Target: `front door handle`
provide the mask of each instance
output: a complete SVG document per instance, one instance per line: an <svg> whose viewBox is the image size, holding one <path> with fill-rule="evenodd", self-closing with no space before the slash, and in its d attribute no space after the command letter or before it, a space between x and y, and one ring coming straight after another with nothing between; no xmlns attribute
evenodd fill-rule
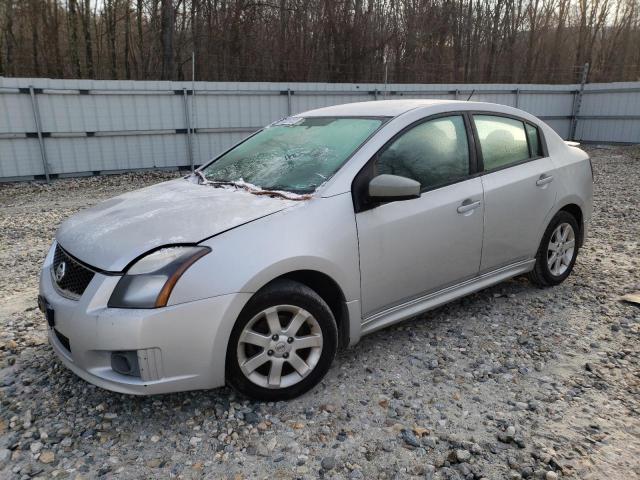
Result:
<svg viewBox="0 0 640 480"><path fill-rule="evenodd" d="M470 199L466 199L457 209L458 214L463 214L471 211L481 206L481 201L473 201Z"/></svg>
<svg viewBox="0 0 640 480"><path fill-rule="evenodd" d="M543 186L548 184L552 182L554 178L552 175L542 174L536 182L537 187L538 186Z"/></svg>

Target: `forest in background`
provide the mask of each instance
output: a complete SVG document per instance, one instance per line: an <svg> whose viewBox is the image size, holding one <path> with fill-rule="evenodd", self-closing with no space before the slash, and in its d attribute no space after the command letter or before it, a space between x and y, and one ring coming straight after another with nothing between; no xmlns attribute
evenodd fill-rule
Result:
<svg viewBox="0 0 640 480"><path fill-rule="evenodd" d="M217 81L294 81L428 83L480 82L507 83L573 83L579 80L583 64L590 63L589 81L640 81L640 0L0 0L0 76L67 78L164 80L191 80L194 66L196 80Z"/></svg>

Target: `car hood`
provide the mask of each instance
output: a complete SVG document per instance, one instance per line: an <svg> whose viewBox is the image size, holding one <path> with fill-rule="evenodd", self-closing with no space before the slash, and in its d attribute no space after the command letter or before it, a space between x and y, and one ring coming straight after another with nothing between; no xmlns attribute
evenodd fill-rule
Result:
<svg viewBox="0 0 640 480"><path fill-rule="evenodd" d="M207 238L299 203L298 201L249 193L243 189L219 188L195 183L188 179L177 179L121 195L79 212L62 223L56 235L57 242L73 256L98 269L108 271L121 271L135 258L156 247L174 244L197 243Z"/></svg>

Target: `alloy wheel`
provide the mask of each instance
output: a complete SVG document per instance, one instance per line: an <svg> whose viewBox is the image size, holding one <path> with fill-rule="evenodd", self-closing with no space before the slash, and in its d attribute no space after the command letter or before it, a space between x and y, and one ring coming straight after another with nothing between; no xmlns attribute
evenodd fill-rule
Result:
<svg viewBox="0 0 640 480"><path fill-rule="evenodd" d="M261 311L246 324L240 335L237 347L237 357L240 368L245 377L258 386L273 389L285 388L296 384L309 375L317 365L322 353L323 339L321 327L315 317L305 309L291 305L276 305Z"/></svg>
<svg viewBox="0 0 640 480"><path fill-rule="evenodd" d="M568 223L561 223L555 229L550 238L547 250L547 265L552 275L556 276L560 276L565 273L570 266L573 258L575 247L575 233L573 227Z"/></svg>

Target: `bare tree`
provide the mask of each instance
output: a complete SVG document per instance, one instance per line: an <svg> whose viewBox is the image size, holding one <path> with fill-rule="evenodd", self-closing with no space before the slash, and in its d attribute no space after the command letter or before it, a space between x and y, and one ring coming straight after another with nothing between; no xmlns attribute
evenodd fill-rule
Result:
<svg viewBox="0 0 640 480"><path fill-rule="evenodd" d="M162 18L161 25L162 63L161 79L166 80L173 78L174 70L174 55L173 44L175 17L175 12L172 0L162 0L161 14Z"/></svg>
<svg viewBox="0 0 640 480"><path fill-rule="evenodd" d="M0 50L0 57L3 57L3 50L4 50L4 66L3 70L4 74L9 75L15 74L13 66L14 61L13 52L14 39L13 26L13 0L5 0L4 11L3 15L4 19L3 32L0 32L0 38L4 39L2 41L4 48Z"/></svg>
<svg viewBox="0 0 640 480"><path fill-rule="evenodd" d="M77 7L76 0L68 0L68 17L67 15L69 26L70 42L69 46L71 61L71 65L73 70L73 74L76 78L80 78L81 74L79 57L78 34L78 30Z"/></svg>
<svg viewBox="0 0 640 480"><path fill-rule="evenodd" d="M636 80L640 78L640 0L134 0L24 0L0 0L0 71L5 75L101 78L191 79L191 55L193 51L199 80L244 80L370 82L523 82L576 82L582 64L590 62L592 80Z"/></svg>
<svg viewBox="0 0 640 480"><path fill-rule="evenodd" d="M124 61L125 79L131 79L130 54L130 38L131 34L130 15L130 7L129 2L125 2L123 6L124 12Z"/></svg>
<svg viewBox="0 0 640 480"><path fill-rule="evenodd" d="M137 58L136 63L137 69L137 78L141 79L145 78L145 74L146 70L144 67L145 64L144 59L144 47L143 24L143 0L136 0L136 16L137 38Z"/></svg>
<svg viewBox="0 0 640 480"><path fill-rule="evenodd" d="M38 19L40 18L39 13L40 9L39 8L40 4L35 0L31 0L30 5L32 13L30 22L31 32L31 46L33 75L38 76L41 74L40 69L40 63L39 59L40 55L39 36L39 24Z"/></svg>
<svg viewBox="0 0 640 480"><path fill-rule="evenodd" d="M94 77L93 54L91 31L91 16L92 18L90 0L84 0L84 4L82 16L82 20L84 36L85 50L85 62L87 75L90 79Z"/></svg>

